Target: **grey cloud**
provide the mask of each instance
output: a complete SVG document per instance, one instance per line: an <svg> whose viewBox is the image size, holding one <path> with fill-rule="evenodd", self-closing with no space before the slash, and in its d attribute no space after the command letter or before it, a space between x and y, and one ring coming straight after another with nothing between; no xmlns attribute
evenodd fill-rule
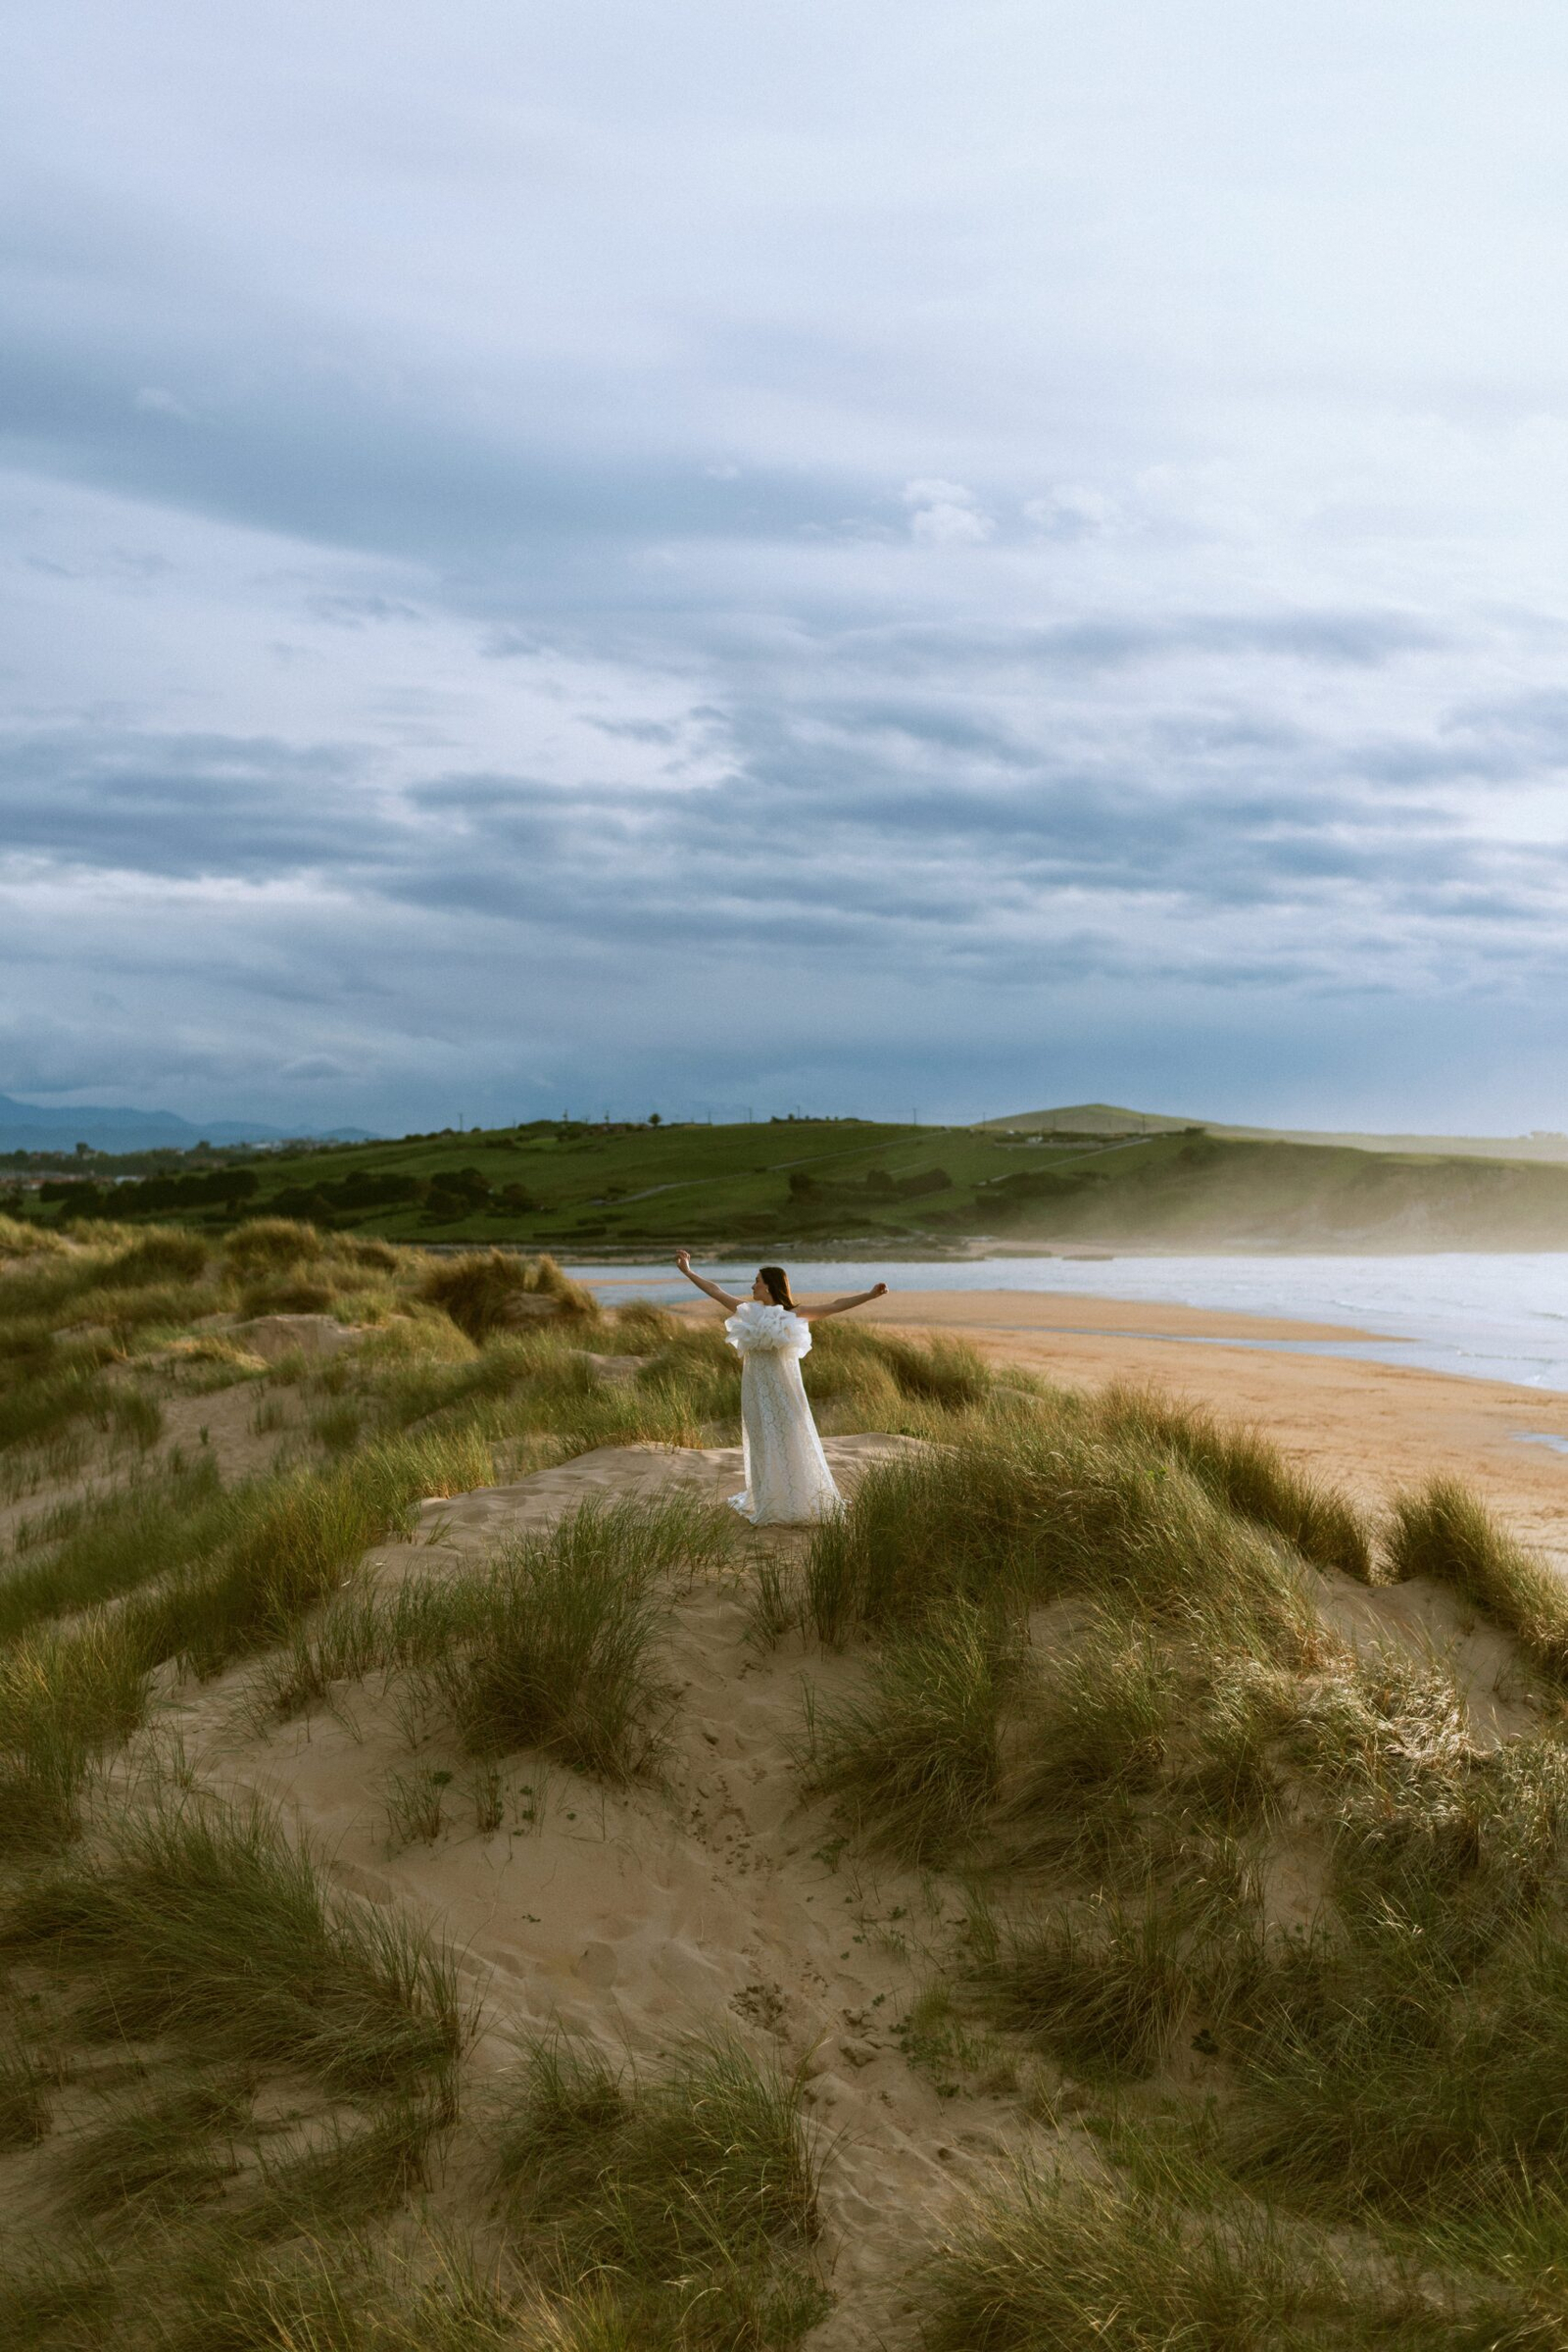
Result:
<svg viewBox="0 0 1568 2352"><path fill-rule="evenodd" d="M0 267L11 323L0 363L12 666L0 679L1 957L60 1002L45 1059L98 1074L124 1040L126 1084L267 1076L259 1116L336 1088L345 1119L413 1117L450 1083L647 1082L667 1056L694 1088L706 1061L869 1108L913 1083L961 1109L982 1081L1014 1098L1168 1091L1256 1116L1282 1057L1301 1083L1404 1087L1423 1011L1483 1089L1497 1063L1494 997L1535 1006L1509 1054L1548 1074L1566 867L1548 808L1568 748L1555 615L1482 603L1481 583L1554 578L1555 442L1533 391L1556 314L1500 280L1482 352L1445 223L1452 179L1502 267L1538 234L1511 50L1473 158L1404 152L1400 304L1387 304L1388 190L1338 120L1209 43L1156 27L1136 66L1093 11L1066 26L981 21L956 50L932 2L768 22L711 6L625 25L607 51L592 10L551 29L487 5L446 24L392 10L368 51L294 0L241 33L185 0L150 16L24 0L8 125L23 176ZM1297 230L1304 201L1340 253L1332 362ZM1367 84L1416 108L1399 40L1357 27Z"/></svg>
<svg viewBox="0 0 1568 2352"><path fill-rule="evenodd" d="M68 863L170 876L267 877L321 865L352 865L365 821L343 804L359 766L353 755L329 746L301 751L274 741L195 735L104 735L84 729L74 734L14 737L0 744L0 818L6 850L46 855Z"/></svg>

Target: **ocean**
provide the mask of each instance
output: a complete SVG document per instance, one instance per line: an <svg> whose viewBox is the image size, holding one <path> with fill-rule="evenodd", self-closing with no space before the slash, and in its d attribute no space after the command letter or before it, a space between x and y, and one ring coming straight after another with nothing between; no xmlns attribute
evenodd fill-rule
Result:
<svg viewBox="0 0 1568 2352"><path fill-rule="evenodd" d="M885 1281L891 1290L1013 1290L1168 1303L1348 1327L1368 1334L1364 1340L1223 1343L1384 1361L1552 1391L1568 1391L1568 1253L1452 1253L1388 1256L1267 1256L1116 1257L1101 1260L1003 1256L963 1261L789 1262L797 1296L837 1295ZM667 1264L573 1265L609 1304L639 1298L661 1302L690 1296L690 1286ZM756 1262L701 1261L701 1270L731 1288L749 1289Z"/></svg>

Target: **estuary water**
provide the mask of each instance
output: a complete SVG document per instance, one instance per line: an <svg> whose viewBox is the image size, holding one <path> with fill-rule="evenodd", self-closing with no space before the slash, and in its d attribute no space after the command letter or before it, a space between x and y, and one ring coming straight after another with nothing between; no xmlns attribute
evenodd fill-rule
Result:
<svg viewBox="0 0 1568 2352"><path fill-rule="evenodd" d="M1386 1256L1134 1256L1094 1259L999 1256L965 1261L789 1262L796 1296L837 1295L885 1281L892 1291L1005 1290L1167 1303L1347 1327L1367 1338L1310 1342L1262 1340L1223 1343L1391 1362L1552 1391L1568 1391L1568 1253L1453 1253ZM579 1263L571 1269L609 1304L641 1298L661 1303L693 1295L668 1262L649 1265ZM756 1271L754 1261L704 1260L702 1270L731 1290L746 1291Z"/></svg>

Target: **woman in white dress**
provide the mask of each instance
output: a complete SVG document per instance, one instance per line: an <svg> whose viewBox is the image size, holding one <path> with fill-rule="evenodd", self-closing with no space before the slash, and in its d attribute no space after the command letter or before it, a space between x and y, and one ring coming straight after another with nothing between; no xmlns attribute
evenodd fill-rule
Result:
<svg viewBox="0 0 1568 2352"><path fill-rule="evenodd" d="M800 1361L811 1347L810 1322L853 1309L887 1293L885 1283L808 1310L796 1308L783 1268L761 1267L744 1303L691 1269L689 1252L682 1250L674 1262L687 1279L727 1310L726 1336L742 1359L742 1414L745 1492L730 1498L732 1505L756 1525L807 1523L828 1517L844 1506L825 1458L803 1384Z"/></svg>

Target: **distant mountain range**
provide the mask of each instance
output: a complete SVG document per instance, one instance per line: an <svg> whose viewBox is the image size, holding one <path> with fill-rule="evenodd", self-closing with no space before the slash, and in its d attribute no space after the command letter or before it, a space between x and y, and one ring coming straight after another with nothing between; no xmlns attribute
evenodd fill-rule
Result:
<svg viewBox="0 0 1568 2352"><path fill-rule="evenodd" d="M168 1148L187 1150L204 1140L216 1146L299 1140L356 1142L374 1140L368 1131L347 1128L319 1131L281 1128L258 1121L212 1120L199 1126L168 1111L91 1104L57 1110L0 1095L0 1152L71 1152L78 1141L105 1152L127 1152Z"/></svg>
<svg viewBox="0 0 1568 2352"><path fill-rule="evenodd" d="M1236 1141L1266 1141L1390 1153L1568 1162L1568 1134L1544 1131L1508 1138L1450 1135L1382 1134L1331 1131L1285 1130L1196 1120L1103 1103L1085 1103L1017 1113L977 1123L980 1132L1056 1135L1160 1135L1200 1126L1211 1137Z"/></svg>

